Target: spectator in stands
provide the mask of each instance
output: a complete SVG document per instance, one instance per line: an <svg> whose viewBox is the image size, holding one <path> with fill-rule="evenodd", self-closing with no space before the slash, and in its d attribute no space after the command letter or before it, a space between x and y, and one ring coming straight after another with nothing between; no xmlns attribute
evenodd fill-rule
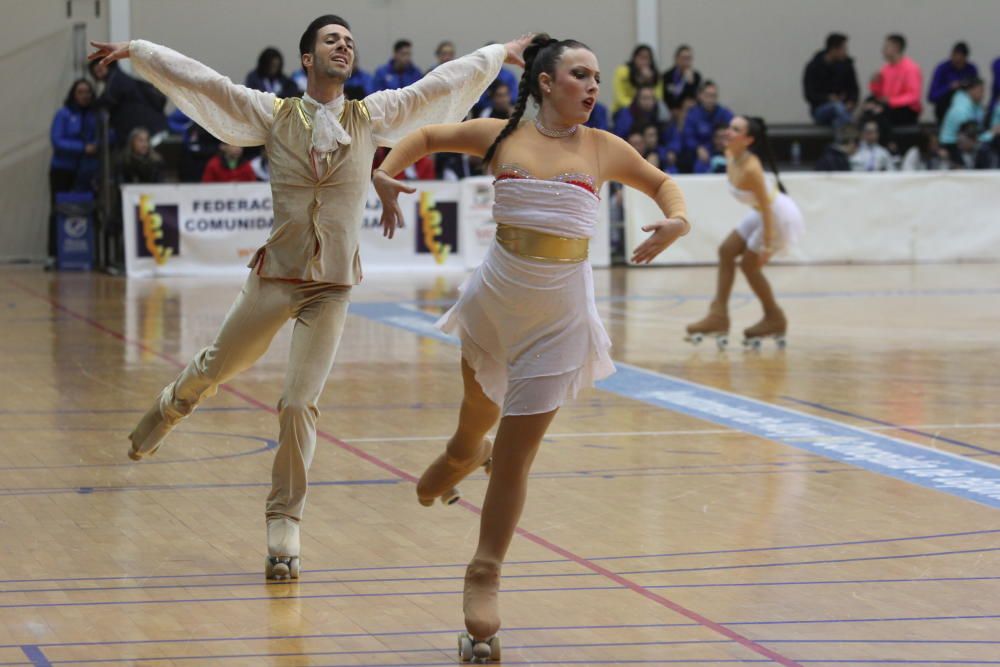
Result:
<svg viewBox="0 0 1000 667"><path fill-rule="evenodd" d="M453 42L446 40L440 42L435 50L436 63L429 71L433 70L433 68L448 62L454 59L456 54L455 46Z"/></svg>
<svg viewBox="0 0 1000 667"><path fill-rule="evenodd" d="M147 130L156 144L167 134L167 122L163 111L167 98L153 86L128 75L114 62L109 65L102 65L98 59L89 63L90 73L103 89L95 105L107 109L110 115L110 123L114 136L112 141L117 146L124 145L134 129L142 127Z"/></svg>
<svg viewBox="0 0 1000 667"><path fill-rule="evenodd" d="M948 169L950 164L948 152L940 144L937 134L929 129L924 129L920 134L916 145L912 146L905 154L900 168L903 171L931 171Z"/></svg>
<svg viewBox="0 0 1000 667"><path fill-rule="evenodd" d="M964 81L959 89L955 91L950 106L945 115L940 130L940 142L945 148L950 150L957 141L960 128L969 122L973 122L979 127L984 121L984 110L982 106L985 93L985 89L983 81L977 77Z"/></svg>
<svg viewBox="0 0 1000 667"><path fill-rule="evenodd" d="M256 68L247 74L244 82L246 86L253 89L272 93L280 98L298 96L302 93L299 87L292 79L285 75L283 70L284 64L283 57L280 51L273 47L267 47L259 55Z"/></svg>
<svg viewBox="0 0 1000 667"><path fill-rule="evenodd" d="M219 150L220 141L202 127L196 124L180 110L176 110L168 116L171 131L181 135L184 149L182 153L179 168L180 181L188 183L201 181L207 163Z"/></svg>
<svg viewBox="0 0 1000 667"><path fill-rule="evenodd" d="M728 126L733 116L731 111L718 103L718 88L713 81L708 80L703 83L698 95L697 104L688 111L684 124L682 154L680 158L681 171L686 173L692 171L694 162L697 156L699 148L704 148L710 155L715 127L721 124Z"/></svg>
<svg viewBox="0 0 1000 667"><path fill-rule="evenodd" d="M980 141L981 127L976 123L970 120L960 128L957 142L951 152L951 165L953 169L995 169L998 165L998 156L991 145Z"/></svg>
<svg viewBox="0 0 1000 667"><path fill-rule="evenodd" d="M681 45L675 50L673 67L665 72L662 79L663 93L663 99L669 109L673 109L682 106L686 100L695 101L702 82L702 75L693 68L693 51L689 45Z"/></svg>
<svg viewBox="0 0 1000 667"><path fill-rule="evenodd" d="M361 69L357 58L355 58L351 76L345 83L344 92L346 100L360 100L374 92L374 80L372 75Z"/></svg>
<svg viewBox="0 0 1000 667"><path fill-rule="evenodd" d="M726 173L726 160L725 153L728 125L717 125L713 134L712 147L710 151L699 146L693 170L694 174L705 174Z"/></svg>
<svg viewBox="0 0 1000 667"><path fill-rule="evenodd" d="M152 149L149 130L142 127L137 127L130 132L125 145L122 149L116 165L116 179L119 184L148 183L158 183L163 181L163 162L161 157Z"/></svg>
<svg viewBox="0 0 1000 667"><path fill-rule="evenodd" d="M857 130L852 126L845 126L837 135L834 140L825 150L814 167L815 171L837 172L852 171L851 159L857 150L858 146Z"/></svg>
<svg viewBox="0 0 1000 667"><path fill-rule="evenodd" d="M618 111L631 105L640 86L653 86L657 99L663 99L663 89L652 50L650 46L643 44L636 46L629 61L615 69L613 84L614 98L611 111L616 118Z"/></svg>
<svg viewBox="0 0 1000 667"><path fill-rule="evenodd" d="M434 156L436 178L441 180L456 181L469 177L483 175L482 160L478 157L454 153L439 153Z"/></svg>
<svg viewBox="0 0 1000 667"><path fill-rule="evenodd" d="M248 182L256 181L257 177L249 161L243 161L243 147L222 143L217 154L208 161L201 179L203 183Z"/></svg>
<svg viewBox="0 0 1000 667"><path fill-rule="evenodd" d="M514 72L505 67L501 67L500 71L493 83L504 83L508 88L512 100L516 100L519 93L520 76ZM489 104L489 87L482 95L472 110L473 117L478 117ZM490 41L483 45L487 46L497 43Z"/></svg>
<svg viewBox="0 0 1000 667"><path fill-rule="evenodd" d="M991 116L986 119L985 130L980 137L981 141L992 144L994 151L1000 152L1000 104L993 108Z"/></svg>
<svg viewBox="0 0 1000 667"><path fill-rule="evenodd" d="M627 131L626 141L646 160L659 168L660 166L660 157L658 148L655 146L651 146L646 137L646 127L642 126L636 126ZM653 127L655 131L655 126L648 126Z"/></svg>
<svg viewBox="0 0 1000 667"><path fill-rule="evenodd" d="M412 62L412 43L405 39L400 39L393 45L393 55L387 63L376 70L373 79L373 92L389 89L399 89L412 84L421 79L423 75L419 69Z"/></svg>
<svg viewBox="0 0 1000 667"><path fill-rule="evenodd" d="M513 112L513 109L510 90L508 86L500 80L496 80L491 85L487 92L489 100L488 106L485 107L480 114L480 118L488 118L509 119Z"/></svg>
<svg viewBox="0 0 1000 667"><path fill-rule="evenodd" d="M266 151L262 151L258 155L252 158L249 163L257 180L263 182L269 182L270 178L269 159Z"/></svg>
<svg viewBox="0 0 1000 667"><path fill-rule="evenodd" d="M660 127L660 140L663 158L663 170L670 174L679 173L679 160L682 153L683 131L687 108L691 104L691 100L685 100L681 106L670 109L670 117L667 122Z"/></svg>
<svg viewBox="0 0 1000 667"><path fill-rule="evenodd" d="M54 267L57 251L57 237L55 203L57 193L71 191L94 191L100 163L98 153L99 143L97 118L93 108L95 94L92 84L84 79L79 79L71 85L62 107L56 113L51 124L50 135L52 150L49 173L50 197L50 211L48 233L48 259L46 268Z"/></svg>
<svg viewBox="0 0 1000 667"><path fill-rule="evenodd" d="M858 100L859 90L853 60L848 54L848 39L844 34L832 33L826 39L826 48L816 53L804 70L803 79L804 96L809 104L812 117L817 124L831 126L838 130L851 123L854 110Z"/></svg>
<svg viewBox="0 0 1000 667"><path fill-rule="evenodd" d="M600 102L596 102L594 107L588 120L585 124L587 127L607 131L609 130L608 108Z"/></svg>
<svg viewBox="0 0 1000 667"><path fill-rule="evenodd" d="M887 37L883 45L882 54L886 62L878 73L872 76L869 86L872 96L864 104L865 120L873 119L878 121L883 130L916 124L921 111L922 73L919 65L905 54L906 40L902 35L892 34Z"/></svg>
<svg viewBox="0 0 1000 667"><path fill-rule="evenodd" d="M615 117L615 134L625 139L633 127L643 127L649 124L660 125L667 119L661 116L661 112L654 87L649 86L639 86L635 98L630 106L620 110Z"/></svg>
<svg viewBox="0 0 1000 667"><path fill-rule="evenodd" d="M865 172L880 172L893 170L893 160L889 151L879 143L880 137L879 125L874 121L869 121L864 124L861 136L861 140L856 150L850 159L852 171Z"/></svg>
<svg viewBox="0 0 1000 667"><path fill-rule="evenodd" d="M643 126L641 130L643 139L644 148L643 152L647 157L647 161L661 169L665 166L660 141L659 125L650 123Z"/></svg>
<svg viewBox="0 0 1000 667"><path fill-rule="evenodd" d="M928 101L934 105L936 120L941 124L949 108L953 97L964 81L978 78L978 70L975 64L971 63L968 58L970 53L968 45L964 42L958 42L953 47L950 58L940 63L934 71L928 94Z"/></svg>

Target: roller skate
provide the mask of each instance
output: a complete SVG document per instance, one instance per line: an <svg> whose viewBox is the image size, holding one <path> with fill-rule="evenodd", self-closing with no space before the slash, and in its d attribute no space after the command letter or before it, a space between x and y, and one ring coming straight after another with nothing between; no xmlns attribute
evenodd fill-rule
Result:
<svg viewBox="0 0 1000 667"><path fill-rule="evenodd" d="M169 418L162 414L161 409L164 394L172 390L172 386L166 388L128 436L131 443L128 455L133 461L138 461L147 456L152 456L158 449L166 437L180 421L182 417Z"/></svg>
<svg viewBox="0 0 1000 667"><path fill-rule="evenodd" d="M773 338L778 349L785 349L786 343L787 320L780 309L770 315L766 314L758 323L744 330L744 337L743 344L744 348L756 350L761 349L764 339Z"/></svg>
<svg viewBox="0 0 1000 667"><path fill-rule="evenodd" d="M279 516L267 519L267 533L268 555L265 559L265 577L269 580L281 580L298 579L300 572L300 549L299 524L291 519Z"/></svg>
<svg viewBox="0 0 1000 667"><path fill-rule="evenodd" d="M501 658L501 642L496 633L500 626L497 594L500 581L500 567L496 564L480 560L473 560L467 568L464 587L463 606L467 630L459 634L458 641L459 658L463 662L481 663L498 662Z"/></svg>
<svg viewBox="0 0 1000 667"><path fill-rule="evenodd" d="M488 438L484 438L479 453L473 458L463 461L452 457L446 449L423 473L417 484L416 491L420 504L428 507L433 505L435 499L440 497L442 504L451 505L459 501L461 497L457 484L482 465L488 475L491 471L492 461L492 443Z"/></svg>
<svg viewBox="0 0 1000 667"><path fill-rule="evenodd" d="M728 344L730 323L726 309L717 307L714 303L710 308L708 315L702 319L687 326L685 340L697 346L707 337L714 337L719 350L725 350Z"/></svg>

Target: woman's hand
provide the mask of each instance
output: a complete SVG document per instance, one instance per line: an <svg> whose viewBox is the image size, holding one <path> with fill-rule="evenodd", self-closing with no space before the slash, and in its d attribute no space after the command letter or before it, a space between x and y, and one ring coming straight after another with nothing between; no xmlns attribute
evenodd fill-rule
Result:
<svg viewBox="0 0 1000 667"><path fill-rule="evenodd" d="M505 64L511 64L523 68L525 64L523 58L523 52L530 44L534 36L532 32L520 37L505 44L506 52Z"/></svg>
<svg viewBox="0 0 1000 667"><path fill-rule="evenodd" d="M100 64L107 66L111 63L120 60L130 57L129 42L120 42L110 43L91 41L90 44L97 50L88 55L88 61L100 60Z"/></svg>
<svg viewBox="0 0 1000 667"><path fill-rule="evenodd" d="M653 233L634 250L631 262L639 264L647 264L679 238L687 233L691 227L684 218L671 218L642 227L642 231Z"/></svg>
<svg viewBox="0 0 1000 667"><path fill-rule="evenodd" d="M404 220L401 208L398 202L399 193L413 194L417 190L393 178L385 171L378 169L373 174L372 182L382 203L383 209L380 222L383 229L383 236L392 239L396 228L404 228Z"/></svg>

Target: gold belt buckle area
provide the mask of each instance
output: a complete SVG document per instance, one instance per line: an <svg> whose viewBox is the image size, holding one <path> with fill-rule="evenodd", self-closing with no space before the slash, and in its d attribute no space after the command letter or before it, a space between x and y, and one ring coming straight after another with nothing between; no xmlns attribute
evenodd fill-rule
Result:
<svg viewBox="0 0 1000 667"><path fill-rule="evenodd" d="M519 256L540 261L562 263L576 263L586 260L588 256L589 239L561 237L532 230L498 223L496 234L497 241L507 250Z"/></svg>

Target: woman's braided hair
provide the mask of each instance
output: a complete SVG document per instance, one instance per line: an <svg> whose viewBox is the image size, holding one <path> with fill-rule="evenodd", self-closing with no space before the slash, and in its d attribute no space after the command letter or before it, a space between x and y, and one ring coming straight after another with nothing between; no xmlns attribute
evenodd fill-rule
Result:
<svg viewBox="0 0 1000 667"><path fill-rule="evenodd" d="M500 143L508 137L519 125L525 112L529 96L540 106L542 102L541 90L538 80L541 73L546 73L553 77L555 76L555 68L565 50L571 48L590 48L577 40L557 40L544 33L536 34L522 56L526 64L518 88L518 97L511 116L507 123L485 153L483 160L484 165L488 166L492 160Z"/></svg>

